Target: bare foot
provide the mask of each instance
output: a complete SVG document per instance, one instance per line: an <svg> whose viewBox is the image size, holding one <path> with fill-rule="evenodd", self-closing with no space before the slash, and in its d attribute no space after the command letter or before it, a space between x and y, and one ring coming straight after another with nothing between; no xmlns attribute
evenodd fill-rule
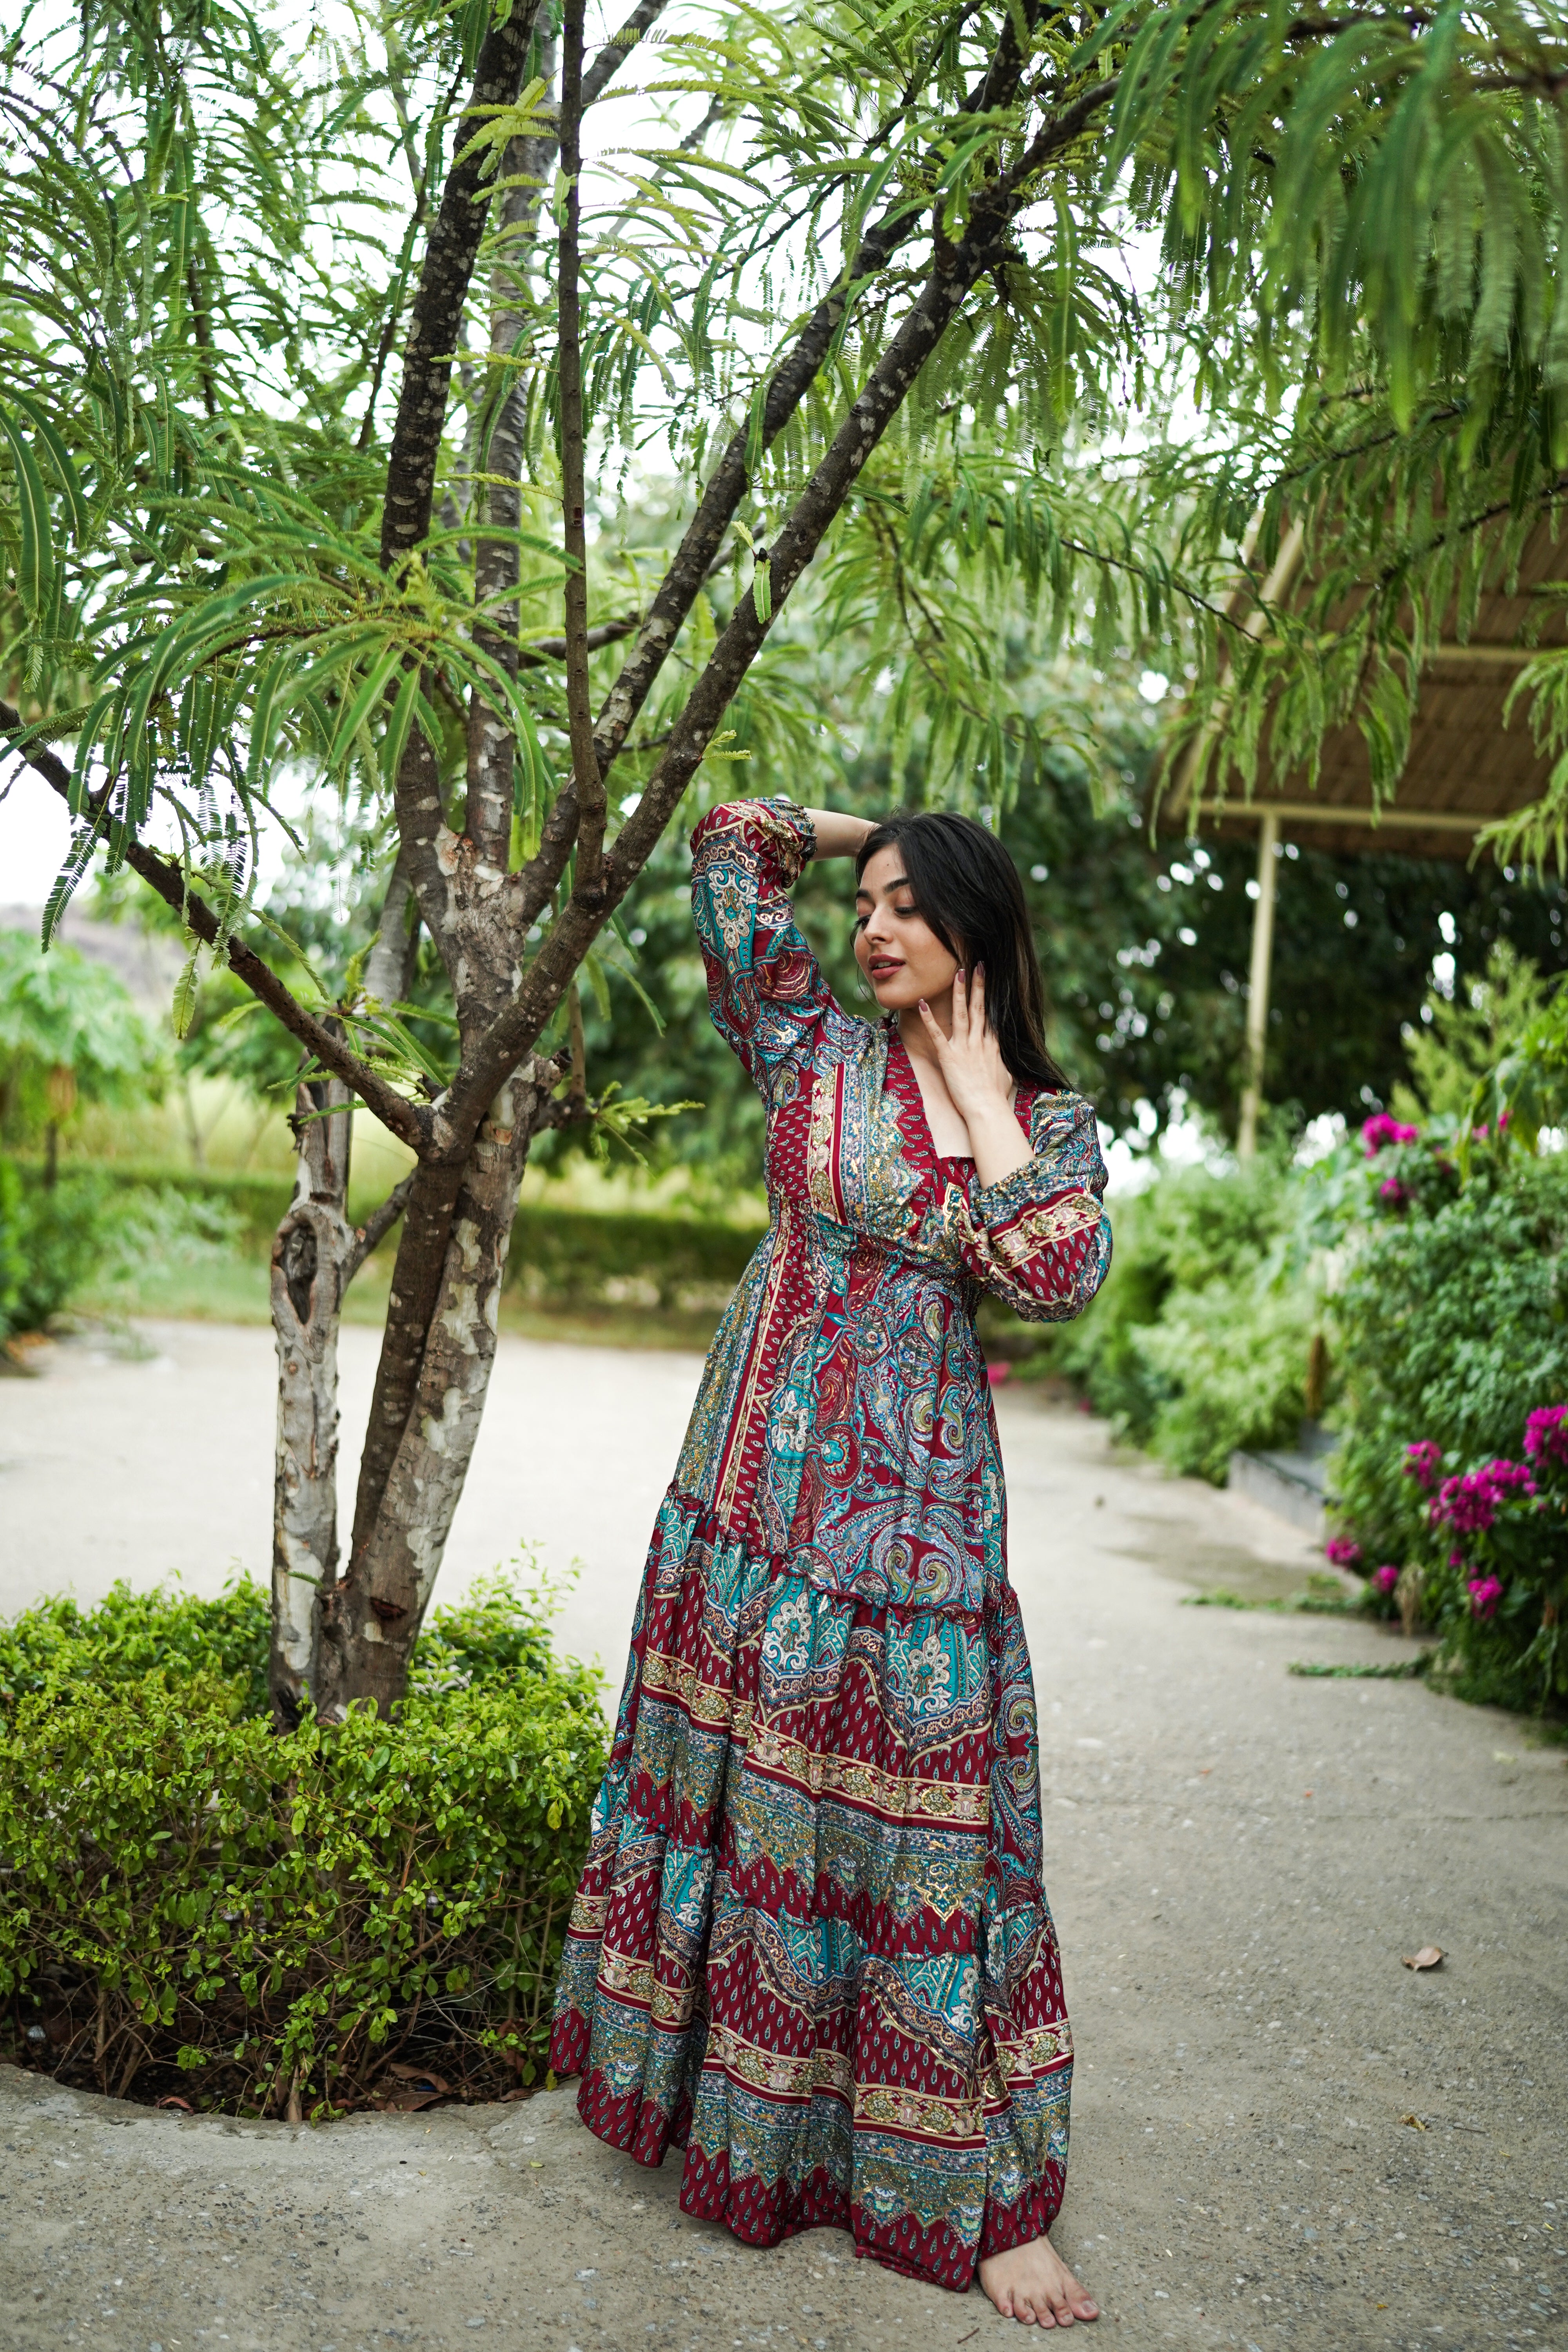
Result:
<svg viewBox="0 0 1568 2352"><path fill-rule="evenodd" d="M1045 2327L1071 2326L1075 2320L1089 2322L1099 2317L1099 2307L1053 2250L1047 2236L1044 2236L980 2262L980 2284L1001 2315Z"/></svg>

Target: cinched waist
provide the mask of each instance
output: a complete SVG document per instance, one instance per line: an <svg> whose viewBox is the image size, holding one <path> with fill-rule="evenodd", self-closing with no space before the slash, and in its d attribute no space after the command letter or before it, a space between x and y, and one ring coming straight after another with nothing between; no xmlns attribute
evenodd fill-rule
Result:
<svg viewBox="0 0 1568 2352"><path fill-rule="evenodd" d="M808 1254L828 1265L832 1286L840 1290L847 1285L850 1262L857 1256L884 1265L891 1275L906 1272L922 1283L940 1289L973 1318L980 1296L980 1286L965 1270L866 1232L847 1227L817 1212L795 1213L789 1222L801 1234Z"/></svg>

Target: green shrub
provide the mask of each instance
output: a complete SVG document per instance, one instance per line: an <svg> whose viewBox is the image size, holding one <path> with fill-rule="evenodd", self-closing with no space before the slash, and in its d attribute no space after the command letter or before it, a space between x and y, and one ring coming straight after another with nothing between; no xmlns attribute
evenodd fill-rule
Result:
<svg viewBox="0 0 1568 2352"><path fill-rule="evenodd" d="M0 1644L0 1990L13 2010L25 2057L117 2095L177 2090L195 2105L256 2114L340 2108L364 2099L395 2060L438 2068L451 2085L489 2092L538 2076L547 2042L551 1989L605 1754L596 1676L554 1657L537 1604L494 1579L454 1610L437 1612L416 1652L411 1693L390 1723L362 1713L325 1734L310 1722L280 1738L260 1712L266 1596L244 1583L214 1602L118 1591L93 1612L49 1602L15 1622Z"/></svg>
<svg viewBox="0 0 1568 2352"><path fill-rule="evenodd" d="M0 1156L0 1341L21 1327L18 1310L24 1264L21 1235L22 1181L12 1160Z"/></svg>
<svg viewBox="0 0 1568 2352"><path fill-rule="evenodd" d="M531 1202L519 1209L511 1237L507 1277L532 1305L555 1306L626 1303L671 1308L695 1297L699 1304L723 1304L766 1229L760 1224L741 1226L657 1212L578 1211Z"/></svg>
<svg viewBox="0 0 1568 2352"><path fill-rule="evenodd" d="M96 1172L64 1175L52 1186L30 1172L23 1175L16 1213L16 1239L21 1266L10 1314L13 1330L41 1330L98 1272L109 1247L116 1199L108 1181Z"/></svg>
<svg viewBox="0 0 1568 2352"><path fill-rule="evenodd" d="M1068 1376L1121 1435L1156 1453L1176 1468L1223 1484L1232 1450L1291 1439L1303 1414L1309 1346L1318 1310L1317 1289L1297 1265L1289 1247L1303 1213L1303 1179L1262 1160L1226 1172L1195 1168L1163 1174L1142 1193L1113 1202L1114 1251L1108 1282L1081 1319L1054 1329L1026 1366Z"/></svg>
<svg viewBox="0 0 1568 2352"><path fill-rule="evenodd" d="M1562 1668L1541 1674L1542 1612L1559 1605L1546 1559L1536 1572L1510 1570L1497 1604L1477 1614L1469 1590L1480 1555L1433 1525L1431 1492L1409 1469L1411 1446L1423 1447L1444 1477L1469 1475L1521 1446L1529 1414L1568 1397L1568 1153L1538 1157L1506 1147L1478 1150L1462 1189L1441 1131L1432 1140L1411 1140L1379 1153L1367 1230L1332 1307L1345 1397L1333 1477L1344 1541L1359 1546L1363 1570L1414 1569L1420 1580L1422 1613L1441 1628L1461 1695L1516 1706L1560 1704Z"/></svg>

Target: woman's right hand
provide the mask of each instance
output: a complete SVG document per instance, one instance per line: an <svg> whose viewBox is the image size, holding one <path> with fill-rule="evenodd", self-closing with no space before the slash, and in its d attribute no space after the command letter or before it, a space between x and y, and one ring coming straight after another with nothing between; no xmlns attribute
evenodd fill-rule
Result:
<svg viewBox="0 0 1568 2352"><path fill-rule="evenodd" d="M818 861L827 858L857 856L869 833L875 830L875 822L836 812L813 808L806 811L816 830L815 859Z"/></svg>

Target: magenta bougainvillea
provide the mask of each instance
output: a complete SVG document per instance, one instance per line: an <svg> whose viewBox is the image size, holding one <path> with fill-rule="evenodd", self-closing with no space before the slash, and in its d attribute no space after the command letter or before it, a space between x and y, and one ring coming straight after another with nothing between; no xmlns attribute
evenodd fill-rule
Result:
<svg viewBox="0 0 1568 2352"><path fill-rule="evenodd" d="M1405 1475L1413 1478L1426 1491L1432 1491L1442 1457L1441 1448L1433 1441L1427 1440L1410 1444L1405 1448Z"/></svg>
<svg viewBox="0 0 1568 2352"><path fill-rule="evenodd" d="M1391 1146L1412 1143L1417 1140L1418 1131L1415 1127L1399 1122L1386 1113L1376 1113L1363 1122L1361 1130L1363 1142L1368 1158L1374 1157L1382 1150Z"/></svg>
<svg viewBox="0 0 1568 2352"><path fill-rule="evenodd" d="M1421 1612L1445 1636L1445 1651L1480 1692L1496 1690L1499 1674L1542 1707L1568 1702L1568 1641L1563 1640L1560 1616L1568 1591L1568 1403L1542 1406L1527 1415L1520 1459L1501 1454L1466 1468L1447 1461L1438 1444L1426 1438L1405 1445L1401 1468L1415 1489L1405 1524L1410 1566L1420 1572ZM1366 1604L1378 1614L1392 1615L1403 1569L1387 1561L1367 1573ZM1341 1566L1357 1565L1361 1549L1348 1533L1325 1546L1327 1556Z"/></svg>
<svg viewBox="0 0 1568 2352"><path fill-rule="evenodd" d="M1528 1459L1543 1461L1568 1466L1568 1403L1537 1409L1527 1419L1523 1450Z"/></svg>

